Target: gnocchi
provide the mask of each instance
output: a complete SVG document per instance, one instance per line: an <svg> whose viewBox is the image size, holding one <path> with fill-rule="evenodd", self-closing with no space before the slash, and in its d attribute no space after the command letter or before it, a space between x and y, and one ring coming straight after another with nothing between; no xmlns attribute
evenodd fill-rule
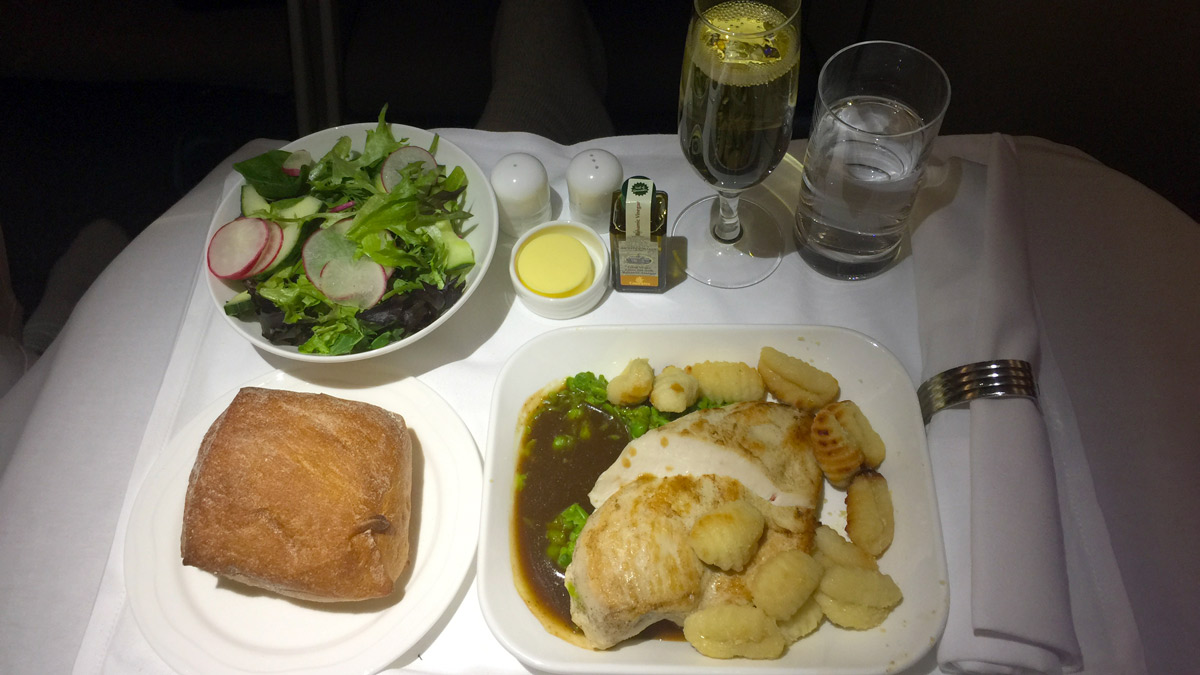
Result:
<svg viewBox="0 0 1200 675"><path fill-rule="evenodd" d="M776 622L785 640L790 644L810 634L820 626L826 616L814 593L800 608L797 612L790 617Z"/></svg>
<svg viewBox="0 0 1200 675"><path fill-rule="evenodd" d="M760 400L765 399L766 391L761 375L757 371L744 362L706 361L688 366L685 371L696 378L700 395L722 404L745 401Z"/></svg>
<svg viewBox="0 0 1200 675"><path fill-rule="evenodd" d="M876 468L883 462L885 451L883 442L854 402L846 400L827 405L815 415L811 431L814 454L823 472L831 484L839 488L845 488L856 473L865 465L870 468Z"/></svg>
<svg viewBox="0 0 1200 675"><path fill-rule="evenodd" d="M654 372L647 358L638 358L630 361L621 373L608 382L606 394L608 401L615 405L637 405L646 401L650 394L654 383Z"/></svg>
<svg viewBox="0 0 1200 675"><path fill-rule="evenodd" d="M892 608L902 600L901 591L891 577L878 571L852 567L835 566L826 570L819 584L820 591L827 596L846 603L882 608Z"/></svg>
<svg viewBox="0 0 1200 675"><path fill-rule="evenodd" d="M882 623L902 598L901 591L890 576L877 571L851 567L835 566L826 570L815 596L825 615L835 624L845 628L861 630L872 628Z"/></svg>
<svg viewBox="0 0 1200 675"><path fill-rule="evenodd" d="M852 542L848 541L827 525L821 525L816 528L814 535L815 550L813 558L827 568L836 566L856 567L871 570L878 570L878 564L874 558Z"/></svg>
<svg viewBox="0 0 1200 675"><path fill-rule="evenodd" d="M753 557L765 527L765 518L759 510L742 499L724 504L699 518L690 531L689 542L694 552L701 561L727 571L741 571Z"/></svg>
<svg viewBox="0 0 1200 675"><path fill-rule="evenodd" d="M794 549L780 552L758 565L748 583L754 604L776 620L786 619L795 615L811 596L817 587L824 572L824 567L804 551Z"/></svg>
<svg viewBox="0 0 1200 675"><path fill-rule="evenodd" d="M776 399L802 409L815 409L820 408L836 400L840 390L840 385L834 376L800 359L784 353L771 347L762 347L757 368L767 389Z"/></svg>
<svg viewBox="0 0 1200 675"><path fill-rule="evenodd" d="M683 630L685 639L703 655L715 658L726 658L741 657L759 659L770 659L780 657L787 644L776 622L755 606L725 604L712 606L690 613L684 621Z"/></svg>
<svg viewBox="0 0 1200 675"><path fill-rule="evenodd" d="M886 455L886 447L881 438L857 404L852 401L847 400L831 404L822 409L817 416L829 430L828 440L854 447L862 455L862 463L869 468L876 469L883 463ZM814 430L818 422L814 418Z"/></svg>
<svg viewBox="0 0 1200 675"><path fill-rule="evenodd" d="M855 476L848 487L846 497L847 520L846 531L849 538L853 543L874 557L878 557L885 552L892 542L894 534L894 516L891 495L887 481L881 474L873 471L865 471Z"/></svg>
<svg viewBox="0 0 1200 675"><path fill-rule="evenodd" d="M833 623L843 628L858 630L864 630L872 628L882 623L890 613L889 609L857 605L840 601L818 591L814 594L814 598L824 615Z"/></svg>
<svg viewBox="0 0 1200 675"><path fill-rule="evenodd" d="M676 413L682 412L695 403L699 395L699 384L695 377L674 366L667 366L655 377L650 395L650 403L660 411Z"/></svg>

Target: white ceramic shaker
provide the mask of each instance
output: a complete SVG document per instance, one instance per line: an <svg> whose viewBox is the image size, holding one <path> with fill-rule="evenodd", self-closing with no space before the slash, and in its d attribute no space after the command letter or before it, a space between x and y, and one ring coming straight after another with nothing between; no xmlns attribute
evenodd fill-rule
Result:
<svg viewBox="0 0 1200 675"><path fill-rule="evenodd" d="M568 168L566 176L568 188L571 219L582 224L607 229L611 212L612 194L621 187L623 176L623 169L618 159L610 152L600 149L587 149L582 151L573 158Z"/></svg>
<svg viewBox="0 0 1200 675"><path fill-rule="evenodd" d="M491 172L490 181L498 201L501 230L517 238L533 227L548 220L550 216L550 191L547 173L543 164L534 156L524 153L512 153L500 159Z"/></svg>

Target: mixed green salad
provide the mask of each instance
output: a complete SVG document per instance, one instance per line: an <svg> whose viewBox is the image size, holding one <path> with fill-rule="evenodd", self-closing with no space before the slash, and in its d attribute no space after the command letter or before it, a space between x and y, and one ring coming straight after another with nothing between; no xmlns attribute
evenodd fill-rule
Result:
<svg viewBox="0 0 1200 675"><path fill-rule="evenodd" d="M227 314L260 321L264 337L276 344L293 345L306 354L340 355L376 349L422 330L462 297L467 273L475 263L474 251L461 236L463 224L473 215L463 208L468 179L461 166L448 170L436 161L438 138L427 149L409 144L409 138L395 138L383 107L376 128L367 131L362 151L353 150L350 137L342 136L328 153L314 160L306 151L273 150L234 165L245 180L241 196L242 216L214 232L208 248L208 267L217 278L242 281L245 289L226 304Z"/></svg>

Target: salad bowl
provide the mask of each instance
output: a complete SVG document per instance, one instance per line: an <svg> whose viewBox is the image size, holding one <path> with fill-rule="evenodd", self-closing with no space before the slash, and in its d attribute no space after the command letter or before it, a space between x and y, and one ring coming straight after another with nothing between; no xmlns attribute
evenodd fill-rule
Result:
<svg viewBox="0 0 1200 675"><path fill-rule="evenodd" d="M261 326L256 318L246 319L224 313L224 305L246 288L241 281L218 278L206 268L201 271L219 312L233 329L259 350L294 360L318 363L334 363L360 360L391 353L415 342L436 330L466 303L482 281L494 255L498 234L498 210L495 196L487 176L467 153L446 139L438 137L436 161L450 170L459 166L468 179L463 208L473 215L461 224L462 237L474 251L475 263L465 277L465 284L461 297L428 325L414 333L372 350L336 355L302 353L294 346L273 343L263 336ZM348 137L354 150L361 151L368 131L377 128L377 123L353 123L319 131L282 146L283 151L305 150L315 159L322 157L343 137ZM207 234L206 245L223 225L241 216L241 190L246 180L239 177L223 197L215 212ZM389 126L395 139L406 139L410 145L428 149L436 136L431 131L394 123Z"/></svg>

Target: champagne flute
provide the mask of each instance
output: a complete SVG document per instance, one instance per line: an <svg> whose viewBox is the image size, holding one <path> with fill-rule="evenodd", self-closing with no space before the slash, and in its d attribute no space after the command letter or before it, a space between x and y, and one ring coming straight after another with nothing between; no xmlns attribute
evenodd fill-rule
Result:
<svg viewBox="0 0 1200 675"><path fill-rule="evenodd" d="M791 139L800 59L799 0L696 0L687 39L681 80L678 122L680 141L684 155L704 180L715 187L717 194L688 206L677 218L671 234L687 240L687 271L690 276L715 287L738 288L761 282L776 269L782 256L784 237L782 224L760 205L741 196L741 192L762 182L781 161Z"/></svg>

